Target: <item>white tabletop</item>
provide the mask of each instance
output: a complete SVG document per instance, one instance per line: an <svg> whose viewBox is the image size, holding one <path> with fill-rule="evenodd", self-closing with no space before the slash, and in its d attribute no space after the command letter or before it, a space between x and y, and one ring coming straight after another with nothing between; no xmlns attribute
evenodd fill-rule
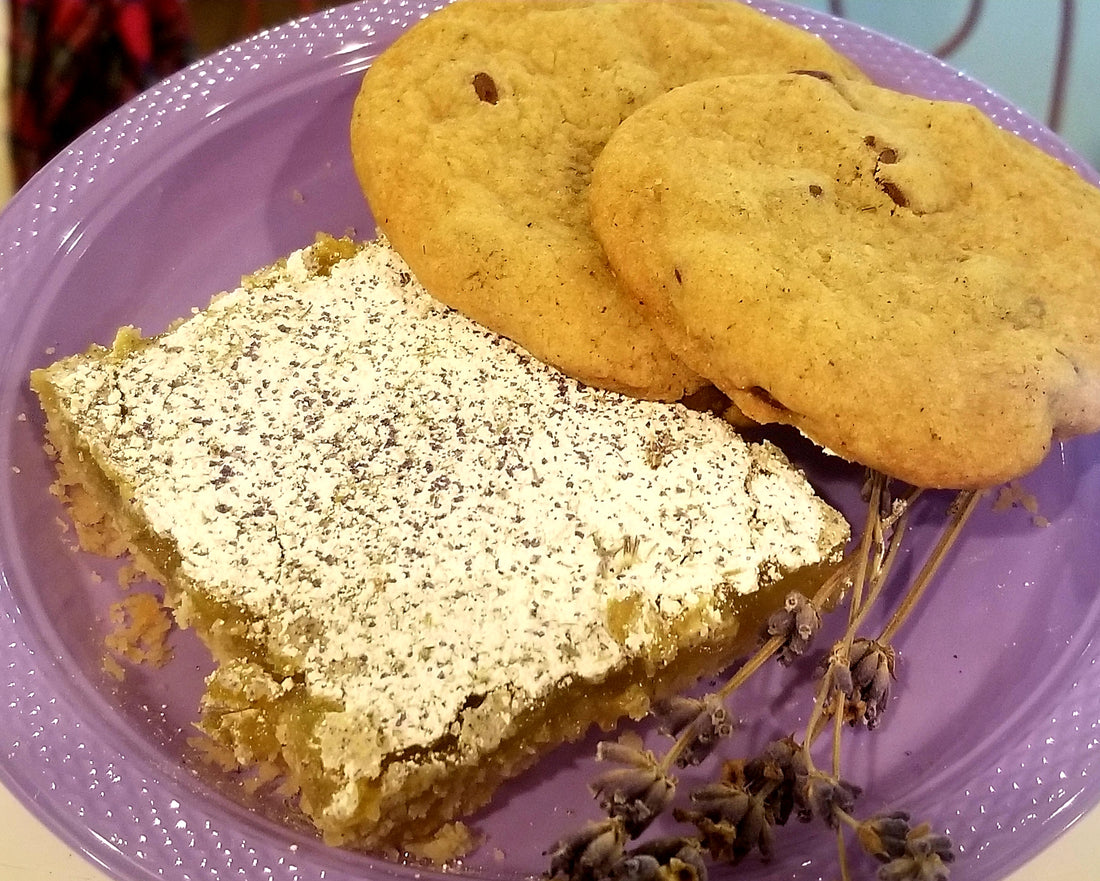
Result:
<svg viewBox="0 0 1100 881"><path fill-rule="evenodd" d="M0 881L118 881L97 868L83 856L67 847L28 812L9 792L0 787ZM1086 816L1045 851L1009 877L1008 881L1094 881L1100 876L1100 809ZM164 881L172 881L169 874Z"/></svg>

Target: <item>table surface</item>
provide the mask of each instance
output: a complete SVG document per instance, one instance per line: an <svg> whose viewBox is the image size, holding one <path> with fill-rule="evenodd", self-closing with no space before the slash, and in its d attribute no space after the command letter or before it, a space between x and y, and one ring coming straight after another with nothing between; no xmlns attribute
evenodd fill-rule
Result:
<svg viewBox="0 0 1100 881"><path fill-rule="evenodd" d="M34 817L12 794L0 787L0 881L116 881L96 867L82 855L66 846ZM1100 863L1100 810L1095 810L1080 821L1049 848L1004 881L1095 881Z"/></svg>

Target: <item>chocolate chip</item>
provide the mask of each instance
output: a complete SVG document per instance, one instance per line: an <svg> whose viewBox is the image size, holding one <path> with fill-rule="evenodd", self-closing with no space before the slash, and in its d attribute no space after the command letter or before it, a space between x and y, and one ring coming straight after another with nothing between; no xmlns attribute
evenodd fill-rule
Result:
<svg viewBox="0 0 1100 881"><path fill-rule="evenodd" d="M873 148L876 147L877 143L876 137L873 135L868 135L864 137L863 142L866 146Z"/></svg>
<svg viewBox="0 0 1100 881"><path fill-rule="evenodd" d="M480 101L494 105L498 103L499 97L498 89L496 83L488 73L480 72L474 76L472 83L476 94Z"/></svg>
<svg viewBox="0 0 1100 881"><path fill-rule="evenodd" d="M674 268L674 276L677 282L682 284L682 278L680 270L678 268Z"/></svg>
<svg viewBox="0 0 1100 881"><path fill-rule="evenodd" d="M892 148L887 148L879 152L878 161L883 164L895 164L898 160L898 155L896 150Z"/></svg>
<svg viewBox="0 0 1100 881"><path fill-rule="evenodd" d="M809 191L812 196L816 197L820 197L823 193L823 188L816 184L811 184L809 187Z"/></svg>
<svg viewBox="0 0 1100 881"><path fill-rule="evenodd" d="M897 184L887 180L879 180L878 183L883 192L899 207L908 207L909 201L905 193Z"/></svg>

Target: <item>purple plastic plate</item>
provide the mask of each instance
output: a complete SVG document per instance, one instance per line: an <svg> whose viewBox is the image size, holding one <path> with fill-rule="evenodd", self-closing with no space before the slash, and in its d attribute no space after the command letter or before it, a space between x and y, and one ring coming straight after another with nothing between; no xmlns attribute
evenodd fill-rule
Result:
<svg viewBox="0 0 1100 881"><path fill-rule="evenodd" d="M0 703L0 779L67 842L120 879L261 879L299 881L434 877L434 871L325 847L299 821L280 817L277 804L253 803L232 775L216 775L187 742L209 659L190 633L174 633L175 661L160 671L131 670L121 684L101 671L107 607L118 597L113 565L77 552L50 493L51 468L41 448L41 416L25 381L29 369L110 338L121 323L156 331L252 270L310 241L317 230L370 235L372 223L351 171L346 132L353 95L374 54L435 4L422 0L381 0L324 12L233 46L162 82L83 136L16 195L0 219L0 643L5 697ZM1006 874L1052 840L1100 799L1100 651L1096 573L1100 565L1100 438L1085 438L1060 446L1024 484L1050 525L1041 528L1024 510L996 511L985 502L916 619L901 633L898 694L878 731L851 731L845 774L865 786L860 812L902 808L950 833L957 845L956 880L991 881ZM474 822L486 842L461 868L481 878L518 878L543 871L547 844L596 813L584 783L592 772L592 741L563 748L506 788ZM1048 131L989 91L930 57L854 25L792 7L760 3L761 8L825 36L882 84L925 95L970 101L1006 126L1077 166L1092 181L1097 176ZM740 755L797 728L809 698L805 688L787 692L778 666L737 701L745 723L727 749ZM794 823L779 833L779 856L766 867L751 857L736 870L741 877L810 880L831 876L836 853L829 833ZM824 492L856 515L857 473L828 466L801 449ZM919 511L903 573L912 569L941 519L944 498L932 498Z"/></svg>

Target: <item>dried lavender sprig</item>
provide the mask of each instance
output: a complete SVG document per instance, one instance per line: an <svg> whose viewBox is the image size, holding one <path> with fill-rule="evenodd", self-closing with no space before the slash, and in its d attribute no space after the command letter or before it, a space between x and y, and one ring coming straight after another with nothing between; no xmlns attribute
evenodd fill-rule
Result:
<svg viewBox="0 0 1100 881"><path fill-rule="evenodd" d="M949 837L932 831L930 824L925 823L912 827L909 813L899 811L875 816L859 822L849 815L840 818L855 830L858 841L863 851L883 863L876 876L881 881L947 881L949 874L948 866L954 861L954 851Z"/></svg>
<svg viewBox="0 0 1100 881"><path fill-rule="evenodd" d="M838 829L845 816L850 816L856 800L862 792L861 788L837 776L825 773L816 769L811 769L802 791L803 803L800 808L800 818L807 822L815 817L823 821L832 829Z"/></svg>
<svg viewBox="0 0 1100 881"><path fill-rule="evenodd" d="M984 495L981 490L960 493L951 507L951 514L949 522L932 552L914 581L902 602L897 608L879 637L880 642L889 643L919 602L940 566Z"/></svg>
<svg viewBox="0 0 1100 881"><path fill-rule="evenodd" d="M666 769L674 765L682 768L701 763L713 750L721 740L729 736L735 727L735 721L717 693L711 693L701 698L674 697L663 702L655 710L658 716L664 719L661 731L677 739L675 744L666 754L662 763Z"/></svg>
<svg viewBox="0 0 1100 881"><path fill-rule="evenodd" d="M825 580L810 599L793 591L785 600L785 607L769 618L765 625L765 640L755 653L715 692L724 700L739 688L764 664L777 653L782 657L787 654L801 654L809 647L809 643L816 634L815 619L819 623L822 610L854 580L859 557L853 554L848 554ZM791 646L792 637L799 641L799 646Z"/></svg>
<svg viewBox="0 0 1100 881"><path fill-rule="evenodd" d="M888 704L894 673L896 655L892 647L877 640L857 639L853 645L850 666L852 681L845 712L840 715L852 725L863 723L869 730L877 727Z"/></svg>
<svg viewBox="0 0 1100 881"><path fill-rule="evenodd" d="M834 723L832 758L834 775L839 778L842 722L862 723L874 729L885 710L894 676L895 653L889 641L916 606L975 508L979 493L960 493L951 507L951 517L935 547L880 636L877 640L859 639L855 634L876 602L893 564L903 531L908 508L902 511L879 566L870 566L872 585L865 605L860 609L853 600L848 630L834 648L818 696L815 715L822 716L830 704ZM927 879L919 875L913 877L922 881L940 881L948 876L941 853L933 848L926 853L908 853L880 869L879 878L888 881L908 881L910 871L931 872ZM842 880L849 877L843 835L838 832L838 853ZM817 721L811 718L806 737L807 766L813 767L808 746L820 731ZM941 838L937 840L950 856L950 843ZM876 544L882 548L883 533L877 531ZM845 815L850 808L841 806L837 816ZM872 505L877 502L873 495L877 483L872 486Z"/></svg>
<svg viewBox="0 0 1100 881"><path fill-rule="evenodd" d="M703 701L691 703L689 698L683 698L668 707L669 720L668 729L680 734L661 762L665 772L675 764L682 767L713 749L714 743L698 736L701 732L709 734L715 729L714 701L722 702L742 685L777 652L782 663L788 664L808 647L821 623L821 611L841 589L866 576L868 555L882 518L880 503L885 478L877 477L873 482L879 488L871 490L873 496L861 545L862 553L850 554L809 600L796 592L789 595L783 609L769 619L767 627L768 638L723 686ZM739 830L739 845L726 847L722 841L736 833L737 823L720 822L705 813L681 814L684 820L693 816L707 846L715 858L740 859L747 851L744 846L746 840L750 840L749 851L755 846L764 855L769 854L772 817L758 829L761 807L758 803L755 811L740 820L742 824L748 819L751 828ZM781 822L788 818L783 812Z"/></svg>
<svg viewBox="0 0 1100 881"><path fill-rule="evenodd" d="M859 552L865 558L857 580L853 587L853 596L849 608L849 621L847 629L841 641L845 648L850 650L851 644L869 612L874 608L889 577L905 536L908 518L913 504L923 491L916 487L901 499L893 496L888 478L876 472L870 472L867 489L868 499L867 514Z"/></svg>
<svg viewBox="0 0 1100 881"><path fill-rule="evenodd" d="M904 540L909 513L922 490L913 487L904 497L895 498L889 479L877 472L870 472L866 489L867 513L860 550L867 563L861 569L861 576L867 580L854 586L847 629L839 642L835 644L828 660L826 698L816 705L823 711L842 716L856 687L851 662L856 635L868 615L878 602ZM833 753L833 774L840 775L840 729L838 716L834 734ZM817 730L810 726L807 739L810 743L817 735Z"/></svg>
<svg viewBox="0 0 1100 881"><path fill-rule="evenodd" d="M702 847L706 849L715 861L737 864L756 847L766 859L771 853L771 827L768 822L763 798L733 784L715 784L693 794L693 803L698 806L694 809L675 809L674 816L678 821L693 824L698 831Z"/></svg>
<svg viewBox="0 0 1100 881"><path fill-rule="evenodd" d="M790 634L785 631L771 636L748 658L726 682L708 697L707 702L698 706L699 715L704 717L695 722L682 725L676 740L664 756L662 766L666 772L678 764L693 764L695 758L704 757L716 744L701 742L700 735L707 736L724 732L726 727L714 717L714 706L721 705L771 658L784 649L788 642ZM849 554L837 567L807 602L819 613L850 582L856 559ZM689 760L681 763L680 759L686 755Z"/></svg>
<svg viewBox="0 0 1100 881"><path fill-rule="evenodd" d="M625 833L631 838L636 838L667 808L675 795L676 783L651 752L623 741L614 742L604 741L597 746L597 759L619 765L597 777L590 786L601 807L610 818L620 822Z"/></svg>
<svg viewBox="0 0 1100 881"><path fill-rule="evenodd" d="M890 524L888 528L882 519L876 525L876 537L872 548L873 560L869 568L868 579L870 589L860 608L856 609L854 603L850 611L849 632L855 634L863 624L867 616L877 603L883 589L888 580L899 551L903 543L912 502L919 496L920 492L915 492L888 517ZM885 538L887 531L890 538Z"/></svg>
<svg viewBox="0 0 1100 881"><path fill-rule="evenodd" d="M764 860L770 859L775 827L786 823L792 814L805 823L817 818L836 830L852 810L861 788L846 781L808 766L804 747L789 737L769 743L760 755L750 761L731 760L724 764L722 778L693 792L691 809L674 809L673 816L696 827L702 846L708 850L714 860L735 864L756 849Z"/></svg>
<svg viewBox="0 0 1100 881"><path fill-rule="evenodd" d="M875 517L864 531L861 554L849 555L832 579L815 596L813 601L822 609L841 585L855 581L850 624L861 624L867 611L874 603L895 559L911 497L883 512L883 499L889 500L885 478L873 477L869 510L875 511ZM859 789L846 783L839 776L839 758L834 759L834 775L827 775L815 768L809 754L809 745L820 731L815 724L808 727L807 737L795 753L803 762L800 815L809 816L817 815L838 828L838 839L843 843L836 817L847 816ZM764 790L753 793L755 807L741 818L740 841L726 856L738 858L755 847L766 857L770 850L771 827L778 816L774 807L767 807L767 800L783 787L779 781L772 781ZM602 868L605 878L592 878L591 858L568 876L573 881L653 881L658 877L666 881L668 867L652 856L636 851L628 855L620 845L618 858ZM879 876L890 881L908 881L907 874L887 875L883 872L905 872L914 866L935 869L935 860L950 862L949 842L945 839L917 835L915 849L884 866ZM799 627L797 608L793 608L793 626L772 634L756 654L731 677L715 694L723 699L737 689L769 658L782 650L792 633L805 637L805 627ZM705 710L701 701L692 719L682 706L673 728L680 731L679 737L663 761L665 772L673 764L675 754L683 755L695 747L696 731L708 728L699 721ZM613 830L626 837L627 816L619 812L606 822L613 825L609 828L596 824L597 834L579 851L586 854L593 846L597 855L614 846ZM613 787L609 781L597 789L603 791L632 789L634 799L646 800L645 794L655 781L651 773L644 782L639 774L624 773ZM701 822L696 824L711 847L723 847L720 842L736 840L737 836L730 838L731 829L723 829L721 820L705 816L705 811L696 811ZM858 681L864 681L868 666L861 644L857 649L856 673L850 664L830 664L837 676L846 670L853 685L845 690L850 692ZM926 580L917 585L921 592L936 569L937 564L925 567ZM879 670L878 700L883 703L886 695ZM841 849L840 858L843 877L848 877L844 853ZM849 627L849 648L855 644L855 627ZM865 600L862 596L863 587L870 582L871 591ZM826 704L819 693L815 714ZM559 867L564 859L560 848L556 851ZM892 621L897 627L904 618L895 615ZM908 605L911 610L919 598L919 594ZM958 529L966 521L964 516L958 519ZM889 530L892 534L888 543L883 537ZM575 855L578 848L574 845L568 852ZM944 549L939 558L945 554L947 545L941 540ZM693 839L675 839L690 844ZM712 717L709 728L717 728ZM662 791L660 802L667 805ZM838 727L841 720L840 714L836 714ZM858 577L852 578L853 571L858 572Z"/></svg>
<svg viewBox="0 0 1100 881"><path fill-rule="evenodd" d="M617 831L629 838L636 838L667 808L676 793L676 780L668 773L674 765L685 766L700 762L733 727L723 699L738 688L782 646L784 637L772 637L717 691L701 699L677 698L667 703L668 729L678 738L659 762L638 743L627 739L601 742L597 748L597 759L621 765L598 776L589 786L615 827L587 827L590 833L597 832L595 842L605 844L612 840L611 831ZM823 607L846 583L848 568L843 562L808 602L816 609ZM554 849L559 867L568 864L587 876L593 870L569 848L563 850L560 842ZM754 841L767 852L769 829L756 833ZM652 867L648 861L632 864L633 872ZM591 881L586 876L572 881Z"/></svg>
<svg viewBox="0 0 1100 881"><path fill-rule="evenodd" d="M856 614L864 605L863 596L876 546L882 532L882 507L883 499L886 494L889 480L884 474L873 470L868 472L868 477L865 492L867 496L867 508L864 525L859 542L856 574L853 580L849 609L849 630Z"/></svg>
<svg viewBox="0 0 1100 881"><path fill-rule="evenodd" d="M927 823L912 829L906 839L906 850L904 854L892 859L879 869L877 876L880 881L947 881L949 874L948 866L955 859L950 839L946 836L933 833Z"/></svg>
<svg viewBox="0 0 1100 881"><path fill-rule="evenodd" d="M808 780L797 791L802 801L800 816L819 816L838 831L838 855L843 879L849 878L843 836L838 824L849 816L859 790L840 778L841 725L845 717L875 727L884 711L893 677L895 656L889 641L916 606L976 506L978 494L960 494L952 508L951 517L939 541L878 640L859 640L856 636L869 611L875 606L891 571L901 544L915 492L896 506L890 503L888 479L873 473L869 483L867 519L859 547L847 631L834 648L818 691L800 755ZM947 838L932 835L922 826L903 853L893 855L879 873L881 881L940 881L948 876L945 866L953 858ZM819 734L830 696L835 710L831 776L814 767L810 746ZM883 515L884 499L893 510ZM913 872L929 873L926 878Z"/></svg>
<svg viewBox="0 0 1100 881"><path fill-rule="evenodd" d="M546 877L560 881L707 881L708 875L698 840L690 837L672 836L651 840L628 851L625 846L627 836L621 824L614 819L588 824L580 830L561 839L550 850L550 869Z"/></svg>
<svg viewBox="0 0 1100 881"><path fill-rule="evenodd" d="M612 881L707 881L708 873L698 840L677 836L656 839L642 844L625 854L612 869Z"/></svg>
<svg viewBox="0 0 1100 881"><path fill-rule="evenodd" d="M620 821L613 819L589 823L577 831L560 839L549 851L550 860L549 877L553 879L567 879L571 881L602 881L610 877L611 871L624 854L626 834Z"/></svg>
<svg viewBox="0 0 1100 881"><path fill-rule="evenodd" d="M785 666L789 666L798 657L805 654L821 627L821 612L813 602L797 591L792 591L785 599L784 608L773 613L766 622L766 632L769 637L781 637L783 641L778 653L778 661Z"/></svg>
<svg viewBox="0 0 1100 881"><path fill-rule="evenodd" d="M829 656L829 665L818 694L814 712L807 727L806 741L812 743L822 731L821 723L827 712L840 712L854 724L860 722L872 727L878 724L886 707L894 672L895 653L889 642L915 608L974 510L980 497L979 493L965 492L958 495L952 506L950 519L932 552L878 638L855 649L857 634L873 604L878 599L899 547L908 507L898 517L881 565L875 573L864 608L852 614L848 628ZM867 658L867 648L874 651L873 657ZM873 498L868 510L873 510ZM839 750L834 743L834 755Z"/></svg>

